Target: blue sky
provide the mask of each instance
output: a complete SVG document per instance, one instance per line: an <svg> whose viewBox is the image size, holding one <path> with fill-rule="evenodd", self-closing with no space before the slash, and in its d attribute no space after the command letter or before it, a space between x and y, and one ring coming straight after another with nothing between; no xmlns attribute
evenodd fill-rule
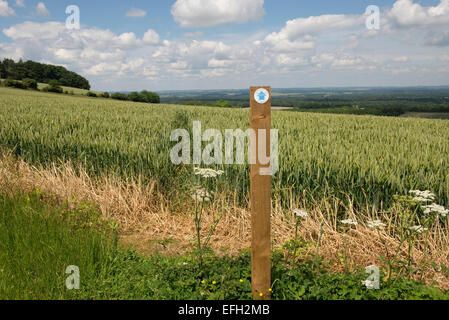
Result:
<svg viewBox="0 0 449 320"><path fill-rule="evenodd" d="M449 85L449 0L393 0L353 1L320 0L310 1L284 0L188 0L159 1L151 0L122 1L0 0L0 57L21 58L62 65L83 75L91 81L95 90L139 90L244 88L257 84L270 84L276 87L291 87L409 85ZM81 30L67 30L65 23L67 16L65 10L68 5L78 5L81 15ZM380 30L370 30L364 25L368 17L364 12L368 5L376 5L380 10Z"/></svg>

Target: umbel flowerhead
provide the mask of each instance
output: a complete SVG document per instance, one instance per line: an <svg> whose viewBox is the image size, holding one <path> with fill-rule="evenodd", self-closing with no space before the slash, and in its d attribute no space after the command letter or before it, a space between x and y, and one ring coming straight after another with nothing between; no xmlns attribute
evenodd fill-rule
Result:
<svg viewBox="0 0 449 320"><path fill-rule="evenodd" d="M225 173L221 170L215 170L207 168L201 168L195 167L194 170L195 175L198 175L204 178L215 178Z"/></svg>
<svg viewBox="0 0 449 320"><path fill-rule="evenodd" d="M436 213L440 215L441 217L445 217L448 216L449 212L449 209L445 209L443 206L433 203L434 204L423 206L422 207L423 209L425 214Z"/></svg>
<svg viewBox="0 0 449 320"><path fill-rule="evenodd" d="M341 223L345 225L354 225L354 226L358 225L358 222L354 221L350 219L345 219L347 220L341 220Z"/></svg>
<svg viewBox="0 0 449 320"><path fill-rule="evenodd" d="M376 220L372 221L368 221L367 224L368 228L375 229L383 230L385 228L386 224L383 223L379 220Z"/></svg>
<svg viewBox="0 0 449 320"><path fill-rule="evenodd" d="M425 202L434 201L436 197L431 191L427 190L423 191L417 190L410 190L409 193L413 195L415 195L414 196L413 200L421 202Z"/></svg>
<svg viewBox="0 0 449 320"><path fill-rule="evenodd" d="M294 209L293 211L294 215L298 218L306 218L308 215L309 214L305 211L300 209Z"/></svg>
<svg viewBox="0 0 449 320"><path fill-rule="evenodd" d="M192 199L198 202L210 202L211 200L211 194L207 191L203 189L197 189L192 196Z"/></svg>

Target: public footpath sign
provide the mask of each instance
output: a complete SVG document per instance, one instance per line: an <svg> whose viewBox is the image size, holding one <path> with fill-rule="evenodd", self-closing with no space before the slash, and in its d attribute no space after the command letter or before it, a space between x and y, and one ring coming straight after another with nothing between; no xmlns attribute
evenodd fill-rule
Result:
<svg viewBox="0 0 449 320"><path fill-rule="evenodd" d="M255 133L255 141L251 140L251 151L252 157L256 154L256 162L251 164L250 183L251 186L250 197L252 232L252 256L251 260L252 276L252 291L254 299L266 300L270 300L271 290L271 223L270 219L271 215L271 175L260 174L265 171L270 170L271 162L267 164L260 161L260 152L265 153L262 157L270 157L271 102L271 87L250 87L250 127Z"/></svg>

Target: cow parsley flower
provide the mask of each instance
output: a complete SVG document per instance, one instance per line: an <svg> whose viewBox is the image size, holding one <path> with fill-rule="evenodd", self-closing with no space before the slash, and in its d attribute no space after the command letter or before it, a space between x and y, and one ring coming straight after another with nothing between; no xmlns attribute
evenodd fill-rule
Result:
<svg viewBox="0 0 449 320"><path fill-rule="evenodd" d="M375 220L373 221L368 221L367 224L368 227L374 229L378 229L383 230L385 228L386 224L382 223L380 220Z"/></svg>
<svg viewBox="0 0 449 320"><path fill-rule="evenodd" d="M208 168L201 168L195 167L194 170L195 175L199 175L203 177L204 178L216 178L216 177L221 175L224 174L224 171L220 170L215 170Z"/></svg>
<svg viewBox="0 0 449 320"><path fill-rule="evenodd" d="M416 197L413 198L413 200L421 202L425 202L434 201L436 197L431 191L427 190L423 191L417 190L411 190L408 192L412 194Z"/></svg>
<svg viewBox="0 0 449 320"><path fill-rule="evenodd" d="M410 230L417 233L421 233L428 230L428 229L421 226L422 225L416 225L418 226L414 226L407 228Z"/></svg>
<svg viewBox="0 0 449 320"><path fill-rule="evenodd" d="M308 215L308 213L306 211L298 209L296 209L292 212L296 215L296 217L302 218L306 218Z"/></svg>
<svg viewBox="0 0 449 320"><path fill-rule="evenodd" d="M347 225L354 225L354 226L358 225L358 222L354 221L350 219L345 219L347 220L341 220L341 223Z"/></svg>
<svg viewBox="0 0 449 320"><path fill-rule="evenodd" d="M211 194L205 190L203 189L197 189L193 195L192 194L192 199L198 202L204 202L202 201L209 202L211 199Z"/></svg>
<svg viewBox="0 0 449 320"><path fill-rule="evenodd" d="M436 213L442 216L442 217L446 217L449 213L449 209L445 209L443 206L433 203L434 204L423 206L422 207L424 210L424 214Z"/></svg>

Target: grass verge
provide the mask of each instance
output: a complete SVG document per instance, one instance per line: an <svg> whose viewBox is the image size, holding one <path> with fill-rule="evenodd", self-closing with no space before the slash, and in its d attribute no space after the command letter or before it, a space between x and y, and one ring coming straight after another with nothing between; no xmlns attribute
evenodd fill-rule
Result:
<svg viewBox="0 0 449 320"><path fill-rule="evenodd" d="M72 209L59 200L37 191L28 194L0 195L0 299L151 299L155 300L202 299L251 299L250 276L250 255L245 251L234 257L226 256L219 257L211 253L206 257L203 268L199 268L195 254L176 256L153 255L145 257L132 250L121 248L117 242L117 234L114 222L102 220L94 206L85 202ZM272 295L274 299L309 299L313 300L336 299L449 299L449 292L414 281L401 278L389 284L381 282L381 290L369 290L360 283L368 277L361 269L353 272L329 273L322 259L318 256L291 267L280 250L273 253L273 282ZM76 265L80 271L80 290L70 290L66 289L66 267Z"/></svg>

